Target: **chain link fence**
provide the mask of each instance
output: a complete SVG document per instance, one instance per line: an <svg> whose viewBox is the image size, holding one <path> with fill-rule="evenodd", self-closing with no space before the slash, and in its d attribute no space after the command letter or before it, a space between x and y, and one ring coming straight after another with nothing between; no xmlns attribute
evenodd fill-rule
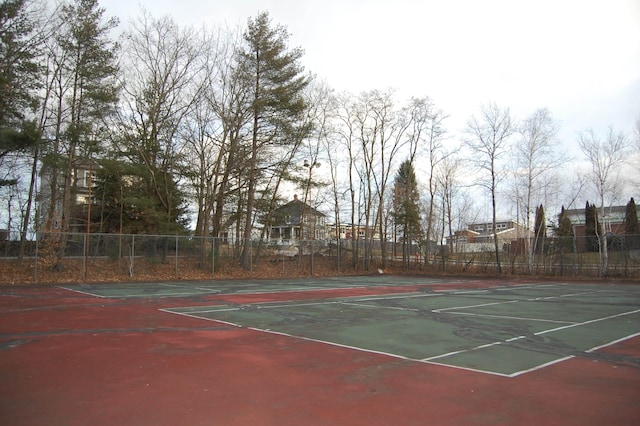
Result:
<svg viewBox="0 0 640 426"><path fill-rule="evenodd" d="M487 244L461 244L454 246L388 244L383 247L379 241L349 240L327 241L247 241L189 236L58 233L37 233L37 238L22 244L18 241L0 240L0 282L20 284L42 283L194 280L225 278L268 277L272 278L372 273L400 273L497 274L498 267L495 251ZM605 242L588 237L546 238L538 240L502 242L499 247L500 265L503 274L566 277L612 277L628 279L640 279L640 235L608 236L606 255L601 249ZM249 251L243 258L243 250Z"/></svg>

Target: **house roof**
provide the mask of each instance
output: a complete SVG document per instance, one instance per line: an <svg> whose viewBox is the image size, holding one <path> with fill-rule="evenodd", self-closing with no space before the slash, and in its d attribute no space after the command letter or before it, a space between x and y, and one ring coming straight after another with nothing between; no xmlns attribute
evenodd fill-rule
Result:
<svg viewBox="0 0 640 426"><path fill-rule="evenodd" d="M274 210L277 212L292 213L301 214L304 209L305 215L310 213L316 216L320 216L325 217L326 215L305 203L304 203L297 198Z"/></svg>
<svg viewBox="0 0 640 426"><path fill-rule="evenodd" d="M605 214L610 215L617 215L622 214L623 218L626 212L626 206L612 206L610 207L604 207ZM569 209L565 210L565 213L570 216L585 215L585 211L584 207L579 209ZM598 212L600 212L600 208L597 208Z"/></svg>
<svg viewBox="0 0 640 426"><path fill-rule="evenodd" d="M623 223L626 215L626 205L624 206L612 206L604 208L604 216L606 220L611 223ZM569 209L565 210L566 215L569 217L574 224L584 224L585 220L585 208L579 209ZM601 209L597 207L598 217L601 213Z"/></svg>
<svg viewBox="0 0 640 426"><path fill-rule="evenodd" d="M295 225L300 224L303 214L308 216L310 214L316 217L326 217L326 215L305 203L304 203L296 197L293 200L275 209L273 217L273 225L280 225L284 224L291 225Z"/></svg>

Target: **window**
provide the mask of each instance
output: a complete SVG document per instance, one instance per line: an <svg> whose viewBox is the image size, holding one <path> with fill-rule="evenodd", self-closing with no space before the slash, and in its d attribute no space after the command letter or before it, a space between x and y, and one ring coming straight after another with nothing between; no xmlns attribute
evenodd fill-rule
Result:
<svg viewBox="0 0 640 426"><path fill-rule="evenodd" d="M89 186L95 186L95 173L91 172L87 170L79 170L78 173L78 186L84 188L89 188Z"/></svg>

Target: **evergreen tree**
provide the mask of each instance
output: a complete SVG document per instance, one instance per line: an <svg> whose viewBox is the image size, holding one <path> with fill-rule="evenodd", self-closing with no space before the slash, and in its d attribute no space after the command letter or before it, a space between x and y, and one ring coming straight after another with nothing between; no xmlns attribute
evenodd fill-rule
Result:
<svg viewBox="0 0 640 426"><path fill-rule="evenodd" d="M251 139L246 172L247 187L243 236L243 249L241 255L241 263L244 268L250 268L249 248L248 244L251 239L256 207L256 195L261 164L269 154L269 150L279 147L284 148L303 137L309 129L301 125L306 107L303 96L303 91L310 81L303 73L303 69L299 62L303 54L301 48L287 50L288 33L283 26L272 27L268 13L263 12L254 19L250 19L244 36L245 48L239 55L238 76L244 83L250 92L249 108L251 112Z"/></svg>
<svg viewBox="0 0 640 426"><path fill-rule="evenodd" d="M640 248L640 226L638 222L638 218L636 206L634 199L632 197L626 206L624 224L625 222L625 238L627 249L636 250Z"/></svg>
<svg viewBox="0 0 640 426"><path fill-rule="evenodd" d="M395 222L396 228L400 233L403 249L403 261L408 261L408 249L413 241L421 239L421 231L418 187L415 172L411 161L405 160L400 166L397 173L394 186L393 201L394 210L392 216Z"/></svg>
<svg viewBox="0 0 640 426"><path fill-rule="evenodd" d="M97 207L92 212L92 220L94 224L94 232L137 234L169 234L182 233L186 226L184 207L172 210L173 216L169 216L158 200L148 189L147 174L145 170L138 165L117 159L104 159L99 161L99 167L96 174L96 185L94 190Z"/></svg>
<svg viewBox="0 0 640 426"><path fill-rule="evenodd" d="M558 224L555 230L555 234L558 239L556 244L562 252L571 252L573 247L573 241L574 233L573 226L571 220L568 215L564 206L562 206L560 214L558 216Z"/></svg>
<svg viewBox="0 0 640 426"><path fill-rule="evenodd" d="M58 34L57 41L64 52L67 60L63 68L68 82L68 103L69 113L66 136L71 146L79 148L80 154L86 156L97 149L95 138L98 129L107 117L114 112L119 88L116 80L119 69L117 59L119 46L111 41L110 33L118 24L117 18L110 18L104 21L105 9L98 7L98 0L76 0L62 7L62 18L65 23L65 29Z"/></svg>
<svg viewBox="0 0 640 426"><path fill-rule="evenodd" d="M118 66L118 44L113 42L111 31L119 24L116 18L104 19L105 9L99 7L97 0L75 0L62 6L59 13L60 27L54 38L55 46L51 46L51 61L53 65L50 85L55 87L47 113L51 122L44 124L52 128L54 142L45 154L45 165L49 170L51 184L48 223L60 221L61 230L68 231L75 222L85 222L86 218L79 218L72 216L75 203L76 181L73 170L80 165L94 169L93 160L99 156L102 149L101 142L105 137L105 121L114 114L119 91L117 82Z"/></svg>
<svg viewBox="0 0 640 426"><path fill-rule="evenodd" d="M21 151L31 147L39 138L33 122L29 121L29 114L33 109L35 101L35 90L39 87L41 71L37 59L40 53L38 46L38 22L33 12L29 10L29 3L25 0L7 0L0 3L0 159L10 152ZM16 183L14 179L0 182L0 186Z"/></svg>
<svg viewBox="0 0 640 426"><path fill-rule="evenodd" d="M630 235L636 235L640 234L640 226L639 226L636 206L633 196L626 205L625 218L625 234Z"/></svg>
<svg viewBox="0 0 640 426"><path fill-rule="evenodd" d="M534 252L539 253L542 249L543 245L542 243L546 235L545 214L543 205L536 208L535 216L534 229L535 240L534 241Z"/></svg>
<svg viewBox="0 0 640 426"><path fill-rule="evenodd" d="M573 237L574 235L573 226L571 220L568 215L564 206L562 206L561 211L558 217L558 225L555 231L555 234L560 237Z"/></svg>
<svg viewBox="0 0 640 426"><path fill-rule="evenodd" d="M591 204L587 201L585 208L585 227L586 249L590 252L598 252L600 247L599 240L602 235L602 229L598 221L597 207L593 204Z"/></svg>

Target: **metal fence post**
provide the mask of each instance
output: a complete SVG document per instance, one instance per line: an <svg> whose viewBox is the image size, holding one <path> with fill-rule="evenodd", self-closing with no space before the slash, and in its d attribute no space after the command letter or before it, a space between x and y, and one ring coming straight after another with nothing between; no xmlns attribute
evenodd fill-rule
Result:
<svg viewBox="0 0 640 426"><path fill-rule="evenodd" d="M178 259L178 252L179 238L176 234L175 239L175 274L177 278L179 272Z"/></svg>
<svg viewBox="0 0 640 426"><path fill-rule="evenodd" d="M132 235L132 240L130 252L130 262L129 271L130 277L134 277L134 268L135 248L135 235Z"/></svg>
<svg viewBox="0 0 640 426"><path fill-rule="evenodd" d="M85 282L86 284L87 278L87 254L88 250L87 241L87 234L83 234L83 246L84 250L83 255L83 278L82 276L83 282Z"/></svg>
<svg viewBox="0 0 640 426"><path fill-rule="evenodd" d="M36 232L35 252L34 277L34 283L37 284L38 280L38 246L39 242L38 233Z"/></svg>

